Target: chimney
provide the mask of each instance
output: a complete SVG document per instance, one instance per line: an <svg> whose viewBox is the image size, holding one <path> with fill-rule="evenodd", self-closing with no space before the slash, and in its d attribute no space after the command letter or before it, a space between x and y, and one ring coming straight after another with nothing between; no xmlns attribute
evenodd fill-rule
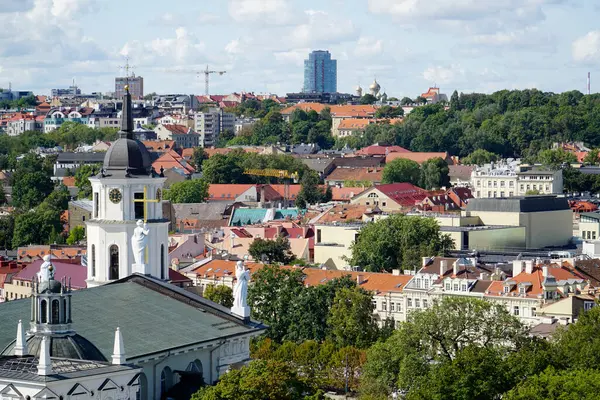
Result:
<svg viewBox="0 0 600 400"><path fill-rule="evenodd" d="M479 276L479 279L482 280L489 280L490 278L489 274L484 272L481 272Z"/></svg>
<svg viewBox="0 0 600 400"><path fill-rule="evenodd" d="M117 327L115 334L114 345L113 349L112 362L113 365L122 365L126 363L125 351L124 348L123 339L119 328Z"/></svg>
<svg viewBox="0 0 600 400"><path fill-rule="evenodd" d="M453 263L453 275L455 275L455 277L458 273L459 269L458 261L457 261Z"/></svg>
<svg viewBox="0 0 600 400"><path fill-rule="evenodd" d="M359 276L358 274L356 278L357 280L357 285L361 285L363 282L363 275L359 274Z"/></svg>
<svg viewBox="0 0 600 400"><path fill-rule="evenodd" d="M430 257L422 257L422 267L425 267L428 263L430 259Z"/></svg>
<svg viewBox="0 0 600 400"><path fill-rule="evenodd" d="M401 275L401 270L399 269L393 269L392 271L392 275L394 276L398 276Z"/></svg>
<svg viewBox="0 0 600 400"><path fill-rule="evenodd" d="M38 371L38 375L45 376L51 375L53 373L50 355L50 347L49 340L47 336L43 336L41 343L39 362L37 367Z"/></svg>
<svg viewBox="0 0 600 400"><path fill-rule="evenodd" d="M14 355L21 357L27 355L28 351L25 333L23 329L21 319L18 323L17 332L16 343L14 347Z"/></svg>
<svg viewBox="0 0 600 400"><path fill-rule="evenodd" d="M546 265L545 264L542 268L542 274L544 278L548 277L548 266Z"/></svg>
<svg viewBox="0 0 600 400"><path fill-rule="evenodd" d="M533 260L528 260L524 262L525 264L525 271L527 274L531 274L533 271L533 267L534 263Z"/></svg>
<svg viewBox="0 0 600 400"><path fill-rule="evenodd" d="M446 272L447 272L448 268L447 264L447 260L440 260L440 277L443 277Z"/></svg>
<svg viewBox="0 0 600 400"><path fill-rule="evenodd" d="M513 260L513 267L512 276L515 277L525 270L526 264L526 262L521 260Z"/></svg>

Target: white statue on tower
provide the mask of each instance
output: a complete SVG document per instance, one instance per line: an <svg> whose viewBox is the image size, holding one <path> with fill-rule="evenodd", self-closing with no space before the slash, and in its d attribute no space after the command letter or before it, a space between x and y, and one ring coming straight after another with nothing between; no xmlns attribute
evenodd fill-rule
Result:
<svg viewBox="0 0 600 400"><path fill-rule="evenodd" d="M146 223L141 220L137 220L137 225L131 238L131 243L134 257L135 265L144 265L144 255L145 251L148 241L149 230Z"/></svg>
<svg viewBox="0 0 600 400"><path fill-rule="evenodd" d="M50 261L51 260L51 256L46 254L43 258L44 262L40 265L40 270L37 274L38 280L40 282L46 282L54 279L54 268Z"/></svg>
<svg viewBox="0 0 600 400"><path fill-rule="evenodd" d="M247 299L248 285L250 277L249 275L249 271L245 269L243 261L238 261L236 265L236 277L237 281L233 290L234 302L233 306L231 310L233 313L244 318L250 317L250 309L247 304Z"/></svg>

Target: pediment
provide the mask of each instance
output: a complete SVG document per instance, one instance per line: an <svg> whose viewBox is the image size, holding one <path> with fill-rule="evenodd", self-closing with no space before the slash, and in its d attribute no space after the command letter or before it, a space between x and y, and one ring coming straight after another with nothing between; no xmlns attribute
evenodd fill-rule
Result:
<svg viewBox="0 0 600 400"><path fill-rule="evenodd" d="M70 396L81 395L86 395L84 394L90 395L91 393L89 390L82 385L78 383L77 382L70 390L70 391L66 394Z"/></svg>
<svg viewBox="0 0 600 400"><path fill-rule="evenodd" d="M0 391L0 394L8 397L9 396L13 396L21 398L23 397L22 395L16 388L13 384L9 384L4 388Z"/></svg>
<svg viewBox="0 0 600 400"><path fill-rule="evenodd" d="M33 396L33 399L49 399L58 400L59 396L48 388L43 388L40 392Z"/></svg>

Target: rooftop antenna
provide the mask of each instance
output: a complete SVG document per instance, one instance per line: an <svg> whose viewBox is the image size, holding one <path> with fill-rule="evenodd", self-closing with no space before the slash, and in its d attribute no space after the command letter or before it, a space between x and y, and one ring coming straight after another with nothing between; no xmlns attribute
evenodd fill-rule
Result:
<svg viewBox="0 0 600 400"><path fill-rule="evenodd" d="M126 63L124 66L120 66L119 69L124 69L125 71L125 73L126 83L129 84L129 79L131 77L135 75L130 75L130 71L135 68L135 67L129 64L129 56L126 56Z"/></svg>

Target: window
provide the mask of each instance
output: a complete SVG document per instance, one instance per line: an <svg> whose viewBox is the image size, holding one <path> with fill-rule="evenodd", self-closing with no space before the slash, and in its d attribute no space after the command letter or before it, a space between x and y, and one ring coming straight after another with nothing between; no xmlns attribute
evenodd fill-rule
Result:
<svg viewBox="0 0 600 400"><path fill-rule="evenodd" d="M134 212L135 218L136 220L140 219L144 219L144 203L140 202L135 202L134 205ZM144 198L144 194L142 193L135 193L134 195L134 199L137 200L143 200Z"/></svg>
<svg viewBox="0 0 600 400"><path fill-rule="evenodd" d="M501 192L500 193L500 197L505 197L504 194L506 192L503 191Z"/></svg>
<svg viewBox="0 0 600 400"><path fill-rule="evenodd" d="M59 324L60 318L60 304L58 299L54 299L53 301L52 299L51 312L51 323L54 324Z"/></svg>
<svg viewBox="0 0 600 400"><path fill-rule="evenodd" d="M99 206L99 194L96 192L94 192L93 197L93 202L94 200L93 207L94 218L98 218Z"/></svg>
<svg viewBox="0 0 600 400"><path fill-rule="evenodd" d="M510 287L508 286L504 286L504 288L503 292L505 293L509 293L510 291Z"/></svg>
<svg viewBox="0 0 600 400"><path fill-rule="evenodd" d="M493 186L495 189L498 185L496 184L499 182L495 181L493 182Z"/></svg>
<svg viewBox="0 0 600 400"><path fill-rule="evenodd" d="M91 277L95 277L96 269L96 259L95 246L96 245L92 244L91 249Z"/></svg>
<svg viewBox="0 0 600 400"><path fill-rule="evenodd" d="M119 250L118 246L113 244L109 248L109 258L110 262L109 269L109 280L119 279Z"/></svg>
<svg viewBox="0 0 600 400"><path fill-rule="evenodd" d="M384 202L386 201L382 202L382 206L385 207L386 207L386 202Z"/></svg>
<svg viewBox="0 0 600 400"><path fill-rule="evenodd" d="M421 288L421 279L419 278L417 278L415 282L417 288Z"/></svg>
<svg viewBox="0 0 600 400"><path fill-rule="evenodd" d="M585 311L589 311L590 309L594 307L594 302L584 302L584 309Z"/></svg>
<svg viewBox="0 0 600 400"><path fill-rule="evenodd" d="M467 290L467 284L462 284L461 287L461 291L466 292Z"/></svg>
<svg viewBox="0 0 600 400"><path fill-rule="evenodd" d="M415 308L420 308L420 299L416 298L418 299L415 299Z"/></svg>
<svg viewBox="0 0 600 400"><path fill-rule="evenodd" d="M47 323L47 301L42 299L40 309L41 318L40 319L41 323Z"/></svg>
<svg viewBox="0 0 600 400"><path fill-rule="evenodd" d="M481 185L481 181L479 180L477 180L476 183L479 188Z"/></svg>
<svg viewBox="0 0 600 400"><path fill-rule="evenodd" d="M321 229L317 229L317 243L321 243L322 239L322 234Z"/></svg>
<svg viewBox="0 0 600 400"><path fill-rule="evenodd" d="M377 303L374 299L372 302L373 306L373 309L376 309L377 305Z"/></svg>
<svg viewBox="0 0 600 400"><path fill-rule="evenodd" d="M412 306L412 300L413 299L409 298L407 300L407 307L411 308Z"/></svg>
<svg viewBox="0 0 600 400"><path fill-rule="evenodd" d="M428 306L428 301L427 299L423 299L423 308L427 308Z"/></svg>
<svg viewBox="0 0 600 400"><path fill-rule="evenodd" d="M514 195L515 194L511 191L510 193L509 191L509 197L513 197Z"/></svg>
<svg viewBox="0 0 600 400"><path fill-rule="evenodd" d="M513 315L518 316L519 316L519 308L518 306L514 306L513 309Z"/></svg>
<svg viewBox="0 0 600 400"><path fill-rule="evenodd" d="M449 291L451 288L450 282L449 284L448 281L445 285L445 289Z"/></svg>
<svg viewBox="0 0 600 400"><path fill-rule="evenodd" d="M396 303L392 302L390 304L390 310L391 312L395 312L395 304Z"/></svg>
<svg viewBox="0 0 600 400"><path fill-rule="evenodd" d="M534 317L536 316L536 309L537 308L533 307L531 309L531 316Z"/></svg>
<svg viewBox="0 0 600 400"><path fill-rule="evenodd" d="M520 184L520 189L521 191L524 190L524 185L522 184Z"/></svg>
<svg viewBox="0 0 600 400"><path fill-rule="evenodd" d="M512 188L514 187L514 181L509 181L509 187Z"/></svg>
<svg viewBox="0 0 600 400"><path fill-rule="evenodd" d="M453 284L453 289L454 291L458 291L459 289L459 285L460 284L457 283Z"/></svg>
<svg viewBox="0 0 600 400"><path fill-rule="evenodd" d="M505 187L505 181L500 181L500 187Z"/></svg>
<svg viewBox="0 0 600 400"><path fill-rule="evenodd" d="M384 300L382 303L382 311L387 311L387 301Z"/></svg>
<svg viewBox="0 0 600 400"><path fill-rule="evenodd" d="M429 288L429 283L430 283L428 279L424 279L423 281L424 285L424 288L427 289Z"/></svg>
<svg viewBox="0 0 600 400"><path fill-rule="evenodd" d="M166 367L162 370L160 380L161 394L161 398L166 398L166 394L169 389L171 388L172 384L172 372L170 368Z"/></svg>
<svg viewBox="0 0 600 400"><path fill-rule="evenodd" d="M488 192L488 198L491 198L492 197L491 193L493 192L489 191Z"/></svg>

